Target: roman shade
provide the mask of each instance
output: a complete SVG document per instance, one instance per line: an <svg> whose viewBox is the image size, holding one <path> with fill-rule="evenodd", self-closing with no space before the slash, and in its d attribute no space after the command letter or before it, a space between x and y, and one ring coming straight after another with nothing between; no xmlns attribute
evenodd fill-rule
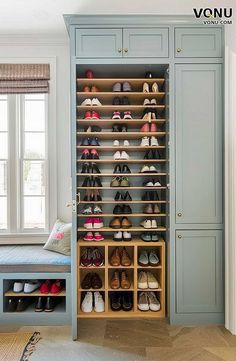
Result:
<svg viewBox="0 0 236 361"><path fill-rule="evenodd" d="M0 94L10 94L33 93L49 93L50 64L0 64Z"/></svg>

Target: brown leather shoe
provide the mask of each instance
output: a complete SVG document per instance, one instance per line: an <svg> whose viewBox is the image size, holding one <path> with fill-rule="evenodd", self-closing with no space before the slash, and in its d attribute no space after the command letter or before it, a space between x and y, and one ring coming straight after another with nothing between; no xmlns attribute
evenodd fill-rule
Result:
<svg viewBox="0 0 236 361"><path fill-rule="evenodd" d="M109 224L111 228L117 229L121 228L121 222L119 217L117 217L113 218L110 222L110 224Z"/></svg>
<svg viewBox="0 0 236 361"><path fill-rule="evenodd" d="M92 281L92 275L91 273L87 273L82 282L81 283L81 288L84 289L88 289L92 288L91 279Z"/></svg>
<svg viewBox="0 0 236 361"><path fill-rule="evenodd" d="M125 228L126 229L132 227L132 225L131 221L128 221L130 220L126 217L123 217L121 221L121 228Z"/></svg>
<svg viewBox="0 0 236 361"><path fill-rule="evenodd" d="M91 92L99 92L99 88L94 85L91 87Z"/></svg>
<svg viewBox="0 0 236 361"><path fill-rule="evenodd" d="M121 274L121 288L124 289L129 289L131 285L130 282L130 281L126 272L124 271L122 271Z"/></svg>
<svg viewBox="0 0 236 361"><path fill-rule="evenodd" d="M90 92L90 87L86 85L85 87L84 85L83 92Z"/></svg>
<svg viewBox="0 0 236 361"><path fill-rule="evenodd" d="M98 289L102 288L102 281L98 274L96 272L92 277L91 284L93 289Z"/></svg>
<svg viewBox="0 0 236 361"><path fill-rule="evenodd" d="M121 262L119 249L117 246L113 251L110 258L110 265L113 266L120 266Z"/></svg>
<svg viewBox="0 0 236 361"><path fill-rule="evenodd" d="M110 282L110 287L113 289L119 289L120 287L120 281L119 272L116 270L113 274L113 275Z"/></svg>
<svg viewBox="0 0 236 361"><path fill-rule="evenodd" d="M124 246L121 252L121 265L126 267L131 265L131 260L129 255L128 252L127 252L125 247Z"/></svg>

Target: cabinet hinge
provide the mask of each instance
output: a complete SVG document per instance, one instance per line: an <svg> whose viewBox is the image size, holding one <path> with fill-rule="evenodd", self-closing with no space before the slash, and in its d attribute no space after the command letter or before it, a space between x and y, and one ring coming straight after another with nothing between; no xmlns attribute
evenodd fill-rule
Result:
<svg viewBox="0 0 236 361"><path fill-rule="evenodd" d="M76 205L77 207L76 202L75 200L74 200L72 200L72 212L75 213L76 213L77 209Z"/></svg>

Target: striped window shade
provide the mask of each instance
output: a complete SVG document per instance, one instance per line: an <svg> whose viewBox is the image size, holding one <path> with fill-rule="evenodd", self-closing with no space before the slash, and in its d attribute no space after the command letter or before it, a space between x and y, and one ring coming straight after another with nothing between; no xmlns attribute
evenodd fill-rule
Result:
<svg viewBox="0 0 236 361"><path fill-rule="evenodd" d="M50 64L0 64L0 94L12 94L35 93L49 93Z"/></svg>

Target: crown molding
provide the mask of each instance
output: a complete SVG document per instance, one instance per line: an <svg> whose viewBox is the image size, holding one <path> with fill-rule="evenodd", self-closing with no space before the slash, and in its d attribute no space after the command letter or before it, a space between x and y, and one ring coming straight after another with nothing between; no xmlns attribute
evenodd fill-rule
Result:
<svg viewBox="0 0 236 361"><path fill-rule="evenodd" d="M58 37L60 36L51 37L44 35L22 34L19 35L15 34L0 34L0 45L9 46L19 46L23 45L36 46L40 45L61 46L69 45L69 41L67 37L68 36L64 36Z"/></svg>

